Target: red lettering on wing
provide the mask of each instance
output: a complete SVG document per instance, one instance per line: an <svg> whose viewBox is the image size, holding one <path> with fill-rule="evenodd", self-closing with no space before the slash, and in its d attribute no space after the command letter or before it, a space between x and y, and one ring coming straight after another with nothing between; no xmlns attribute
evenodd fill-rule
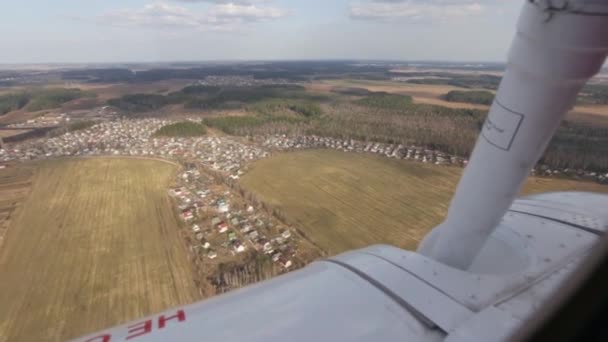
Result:
<svg viewBox="0 0 608 342"><path fill-rule="evenodd" d="M158 323L159 329L161 329L165 327L167 321L177 319L179 323L180 322L185 321L186 317L185 312L182 310L178 310L176 315L166 317L163 315L159 316Z"/></svg>
<svg viewBox="0 0 608 342"><path fill-rule="evenodd" d="M111 339L111 335L109 334L105 334L90 338L82 342L109 342Z"/></svg>
<svg viewBox="0 0 608 342"><path fill-rule="evenodd" d="M130 335L126 337L126 341L127 340L152 332L152 320L148 320L128 327L128 332Z"/></svg>

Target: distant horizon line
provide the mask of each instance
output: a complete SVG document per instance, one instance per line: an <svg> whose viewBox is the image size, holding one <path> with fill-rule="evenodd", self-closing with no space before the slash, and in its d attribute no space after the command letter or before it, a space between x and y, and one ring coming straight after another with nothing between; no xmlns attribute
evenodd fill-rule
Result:
<svg viewBox="0 0 608 342"><path fill-rule="evenodd" d="M368 62L391 63L442 63L465 64L507 64L503 61L479 60L452 60L430 59L415 59L409 60L405 59L379 58L306 58L296 59L286 58L284 59L231 59L171 60L145 61L98 61L64 62L0 62L0 66L27 66L46 65L51 66L74 65L101 65L124 64L186 64L209 63L240 63L263 62Z"/></svg>

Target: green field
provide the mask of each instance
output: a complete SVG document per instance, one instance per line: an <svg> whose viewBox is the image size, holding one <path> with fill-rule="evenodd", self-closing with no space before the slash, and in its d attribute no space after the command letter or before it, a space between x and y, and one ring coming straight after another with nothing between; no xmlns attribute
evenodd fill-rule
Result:
<svg viewBox="0 0 608 342"><path fill-rule="evenodd" d="M37 164L31 191L11 221L6 239L0 251L0 341L57 341L72 338L179 305L192 302L199 298L185 247L177 231L177 224L166 190L176 170L175 165L147 160L101 158L50 161Z"/></svg>
<svg viewBox="0 0 608 342"><path fill-rule="evenodd" d="M375 243L387 243L413 250L428 231L442 221L462 169L450 167L441 167L414 162L397 160L366 154L346 153L328 150L317 150L281 154L255 163L251 171L242 178L243 185L263 200L279 208L288 219L331 255L351 249L363 247ZM565 180L530 179L524 192L539 192L555 190L580 190L608 192L608 186Z"/></svg>

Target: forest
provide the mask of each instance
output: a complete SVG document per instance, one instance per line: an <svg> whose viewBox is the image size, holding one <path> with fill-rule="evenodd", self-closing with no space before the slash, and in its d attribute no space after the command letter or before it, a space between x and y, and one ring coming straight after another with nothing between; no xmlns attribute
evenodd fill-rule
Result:
<svg viewBox="0 0 608 342"><path fill-rule="evenodd" d="M9 94L0 96L0 115L3 115L7 113L15 110L19 110L26 106L30 99L30 95L23 93L17 93L13 94Z"/></svg>
<svg viewBox="0 0 608 342"><path fill-rule="evenodd" d="M494 94L488 91L461 91L453 90L444 95L443 97L446 101L453 102L459 102L466 103L487 105L491 105L494 100Z"/></svg>
<svg viewBox="0 0 608 342"><path fill-rule="evenodd" d="M44 89L42 88L23 92L4 95L0 96L0 115L3 115L11 111L24 109L30 112L56 108L67 102L84 97L94 97L95 94L77 89L51 88Z"/></svg>
<svg viewBox="0 0 608 342"><path fill-rule="evenodd" d="M313 102L328 100L324 96L307 93L304 87L297 85L271 85L248 87L221 87L197 85L193 85L167 95L153 94L131 94L109 100L108 104L127 112L144 112L157 110L171 104L183 104L184 108L200 110L233 109L267 100L282 101L290 101L284 104L294 111L298 111L305 115L317 115L320 111Z"/></svg>
<svg viewBox="0 0 608 342"><path fill-rule="evenodd" d="M167 96L155 94L129 94L116 99L110 99L107 104L116 107L127 112L139 112L154 111L162 108L170 103L169 99Z"/></svg>
<svg viewBox="0 0 608 342"><path fill-rule="evenodd" d="M61 78L65 80L82 81L93 83L110 82L149 82L173 79L184 79L199 80L211 76L235 76L250 75L257 79L285 79L293 82L344 75L348 75L357 78L364 77L372 79L389 79L388 71L389 65L362 65L356 61L343 60L345 61L290 61L244 64L223 65L199 63L188 65L182 65L178 68L169 67L135 71L123 68L108 68L73 70L61 72Z"/></svg>
<svg viewBox="0 0 608 342"><path fill-rule="evenodd" d="M228 116L207 118L203 121L205 125L219 129L228 134L245 136L281 134L306 135L315 135L367 141L414 145L438 150L452 154L467 157L471 152L486 116L486 111L471 109L456 109L433 105L412 103L408 96L378 93L356 100L343 99L319 104L321 114L309 117L292 112L287 106L265 106L255 105L246 107L251 115L234 117ZM551 168L583 169L602 172L608 172L608 127L595 127L565 120L560 127L545 154L539 163Z"/></svg>
<svg viewBox="0 0 608 342"><path fill-rule="evenodd" d="M159 137L191 137L202 136L207 133L205 126L199 123L188 121L166 125L158 129L154 134L154 136Z"/></svg>
<svg viewBox="0 0 608 342"><path fill-rule="evenodd" d="M442 85L447 85L464 88L480 88L492 90L496 90L502 78L501 76L485 74L475 75L447 73L422 73L412 73L415 75L409 75L409 73L400 73L399 77L422 77L420 78L415 78L407 80L406 83L419 84Z"/></svg>

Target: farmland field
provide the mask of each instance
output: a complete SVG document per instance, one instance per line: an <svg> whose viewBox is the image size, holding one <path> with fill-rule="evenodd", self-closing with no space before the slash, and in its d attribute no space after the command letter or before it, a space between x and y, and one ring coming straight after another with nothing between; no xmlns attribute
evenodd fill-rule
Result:
<svg viewBox="0 0 608 342"><path fill-rule="evenodd" d="M95 159L61 160L27 164L36 166L29 195L14 213L5 241L0 251L0 341L54 341L72 338L175 306L195 301L199 296L194 283L186 250L177 232L177 223L166 192L168 184L177 168L171 164L147 160L101 158Z"/></svg>
<svg viewBox="0 0 608 342"><path fill-rule="evenodd" d="M310 238L331 255L376 243L388 243L408 249L415 249L421 238L443 219L462 169L450 167L442 167L414 162L391 159L367 154L358 154L327 150L315 150L281 154L255 163L251 171L242 178L243 185L262 199L280 209L289 221L293 222ZM524 192L529 193L562 190L579 190L608 192L608 187L593 183L541 178L533 178L528 181Z"/></svg>
<svg viewBox="0 0 608 342"><path fill-rule="evenodd" d="M475 104L445 101L442 96L450 91L455 90L467 91L472 90L481 90L472 88L463 88L450 85L438 85L414 84L403 82L362 80L342 79L333 80L319 81L306 85L309 90L323 93L327 93L336 87L351 87L364 89L374 92L385 92L397 94L404 94L412 96L414 103L437 105L450 108L471 108L483 110L488 110L490 106ZM578 105L571 111L589 116L602 118L608 116L608 105ZM576 117L569 117L573 119Z"/></svg>

